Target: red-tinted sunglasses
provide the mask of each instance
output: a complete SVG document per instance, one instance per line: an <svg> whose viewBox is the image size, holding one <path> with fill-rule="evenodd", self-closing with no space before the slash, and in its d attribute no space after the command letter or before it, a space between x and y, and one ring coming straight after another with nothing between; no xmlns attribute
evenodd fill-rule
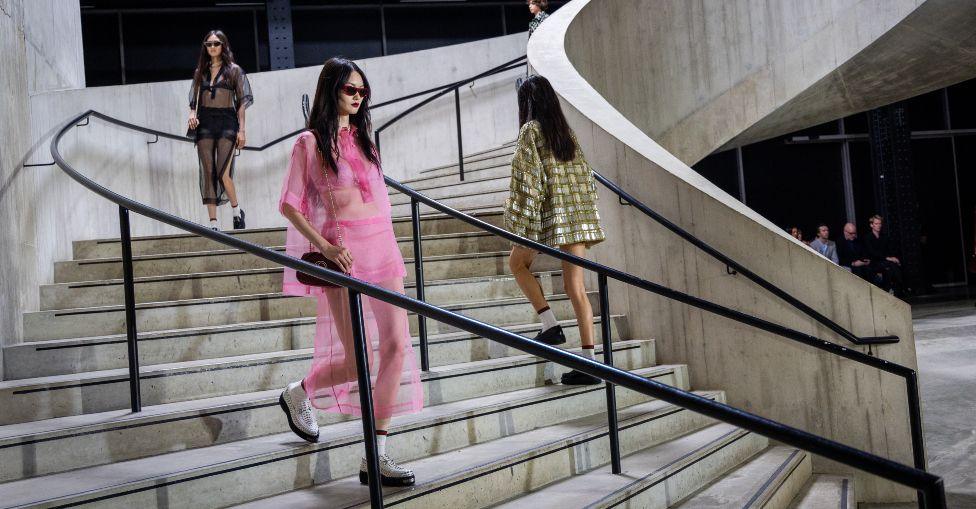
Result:
<svg viewBox="0 0 976 509"><path fill-rule="evenodd" d="M369 91L367 87L357 87L353 85L349 84L345 84L340 89L343 93L351 97L356 95L357 93L364 99L369 98Z"/></svg>

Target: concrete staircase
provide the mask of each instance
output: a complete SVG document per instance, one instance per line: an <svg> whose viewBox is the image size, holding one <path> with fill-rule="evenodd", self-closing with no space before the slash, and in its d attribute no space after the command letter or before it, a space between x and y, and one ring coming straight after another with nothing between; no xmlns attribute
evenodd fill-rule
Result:
<svg viewBox="0 0 976 509"><path fill-rule="evenodd" d="M189 234L133 239L144 412L129 413L119 240L106 239L75 242L73 260L56 263L54 284L42 286L40 311L24 314L26 342L4 348L6 380L0 384L0 507L302 507L358 507L368 505L368 493L356 478L363 446L359 421L320 412L321 439L310 445L290 433L276 400L283 385L304 376L312 355L313 301L281 295L281 270L261 260ZM417 472L416 487L386 490L385 504L409 507L782 507L850 507L855 501L850 479L812 475L807 453L769 443L767 439L628 390L617 389L624 475L610 475L603 386L570 387L551 383L566 369L429 320L431 370L422 375L426 404L422 413L394 419L390 447L395 458ZM506 269L507 243L445 216L427 213L422 223L428 301L531 337L538 329L534 314ZM455 166L429 169L407 183L426 194L497 225L507 189L511 145L467 157L465 183L458 183ZM616 366L683 389L690 389L686 365L657 365L654 339L631 337L625 316L611 316ZM568 334L568 349L579 348L579 335L557 261L541 258L534 268ZM405 257L412 256L408 199L394 195L395 228ZM282 249L283 228L233 232L249 241ZM724 402L724 392L705 389L698 394ZM412 272L408 266L408 293L413 291Z"/></svg>

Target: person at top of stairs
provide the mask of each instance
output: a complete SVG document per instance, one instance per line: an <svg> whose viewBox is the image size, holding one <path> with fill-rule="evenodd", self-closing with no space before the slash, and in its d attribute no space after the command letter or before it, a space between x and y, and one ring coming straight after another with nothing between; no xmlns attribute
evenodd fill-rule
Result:
<svg viewBox="0 0 976 509"><path fill-rule="evenodd" d="M189 102L190 111L187 136L195 140L199 159L200 175L200 188L203 204L207 206L211 228L217 230L217 206L230 201L232 207L234 229L245 229L244 212L240 208L233 179L234 169L234 150L243 148L246 142L245 133L245 109L253 103L252 91L243 69L235 63L228 38L221 30L211 30L204 39L191 87Z"/></svg>
<svg viewBox="0 0 976 509"><path fill-rule="evenodd" d="M511 167L510 195L506 202L504 220L506 229L520 236L577 256L585 256L585 250L605 239L596 205L597 197L595 180L576 139L564 116L555 93L548 80L540 76L531 76L518 87L519 122L521 126ZM530 301L542 320L542 330L534 339L552 345L565 343L565 336L530 268L537 251L514 244L508 262L520 288ZM593 311L584 288L582 267L563 261L562 266L565 289L571 300L579 327L583 356L594 359ZM598 384L599 379L574 370L562 375L562 383L577 385Z"/></svg>
<svg viewBox="0 0 976 509"><path fill-rule="evenodd" d="M369 84L362 70L349 59L333 58L323 64L305 132L300 134L294 145L279 204L280 211L289 221L286 237L286 253L297 258L310 251L317 251L350 275L399 293L404 293L405 266L394 234L390 201L375 146L370 138ZM283 293L318 298L313 363L306 377L287 385L279 399L292 430L304 440L316 442L319 428L312 408L361 416L348 294L344 287L308 286L299 282L295 271L285 268ZM414 473L397 465L386 453L386 436L392 416L421 411L424 397L409 333L407 311L367 296L362 298L370 375L374 381L373 396L382 479L385 485L404 486L414 484ZM362 462L360 480L366 481L366 461Z"/></svg>

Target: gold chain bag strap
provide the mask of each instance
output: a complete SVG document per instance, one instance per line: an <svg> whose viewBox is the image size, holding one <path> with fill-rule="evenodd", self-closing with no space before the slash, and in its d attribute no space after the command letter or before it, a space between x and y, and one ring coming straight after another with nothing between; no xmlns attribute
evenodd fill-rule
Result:
<svg viewBox="0 0 976 509"><path fill-rule="evenodd" d="M310 242L310 251L302 255L302 260L336 272L344 272L340 266L328 259L320 252L313 250L314 246ZM327 186L333 215L336 225L337 237L339 247L343 246L343 240L334 199L332 186L329 178L328 171L325 167L325 160L320 147L318 149L320 157L323 163L322 168L323 173ZM306 285L311 286L331 288L340 286L302 272L297 272L296 275L299 282Z"/></svg>

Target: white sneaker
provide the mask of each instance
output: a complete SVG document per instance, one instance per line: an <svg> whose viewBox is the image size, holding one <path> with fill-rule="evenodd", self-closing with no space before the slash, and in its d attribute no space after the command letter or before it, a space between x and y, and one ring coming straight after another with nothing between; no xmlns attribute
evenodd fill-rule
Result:
<svg viewBox="0 0 976 509"><path fill-rule="evenodd" d="M382 485L394 487L413 486L415 482L415 477L412 471L401 466L394 462L389 456L384 454L379 457L379 462ZM362 484L368 484L368 471L366 458L362 458L359 477Z"/></svg>
<svg viewBox="0 0 976 509"><path fill-rule="evenodd" d="M306 441L314 443L318 441L319 435L319 427L309 399L301 384L301 380L290 384L284 389L279 398L279 404L286 415L290 429L297 435Z"/></svg>

